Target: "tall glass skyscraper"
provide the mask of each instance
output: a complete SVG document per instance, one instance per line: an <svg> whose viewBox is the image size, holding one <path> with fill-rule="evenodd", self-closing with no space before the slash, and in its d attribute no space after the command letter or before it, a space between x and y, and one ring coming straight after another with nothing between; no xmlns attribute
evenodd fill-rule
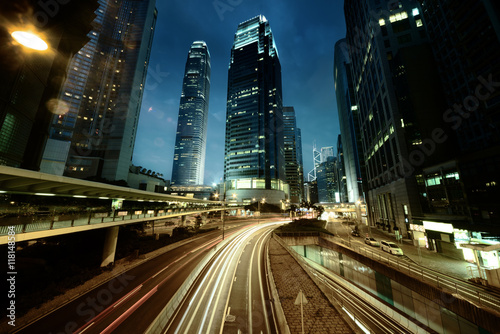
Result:
<svg viewBox="0 0 500 334"><path fill-rule="evenodd" d="M361 145L358 120L359 116L359 111L355 95L351 72L351 64L348 53L343 51L342 47L347 44L347 40L343 39L338 41L335 46L334 74L336 97L340 129L342 138L341 143L344 154L342 160L339 156L339 162L344 168L343 172L346 180L338 180L347 190L345 198L341 198L341 200L353 203L363 198L362 178L362 164L364 164L364 158Z"/></svg>
<svg viewBox="0 0 500 334"><path fill-rule="evenodd" d="M303 179L301 161L300 163L301 155L298 151L301 147L299 142L300 138L298 129L296 123L295 111L293 107L283 107L284 124L285 128L284 133L285 167L286 171L286 179L290 189L290 202L296 204L302 202L303 192Z"/></svg>
<svg viewBox="0 0 500 334"><path fill-rule="evenodd" d="M195 41L192 45L189 51L185 69L182 93L180 103L172 172L171 185L202 185L204 181L204 175L207 129L211 69L210 60L210 54L206 43L202 41Z"/></svg>
<svg viewBox="0 0 500 334"><path fill-rule="evenodd" d="M267 202L278 203L285 198L286 187L285 178L282 96L281 69L277 49L269 23L265 17L261 15L239 24L234 40L228 74L228 90L226 124L224 175L227 191L237 197L238 201L251 200L266 197Z"/></svg>
<svg viewBox="0 0 500 334"><path fill-rule="evenodd" d="M62 106L60 114L55 116L50 135L51 140L45 150L42 171L51 172L56 174L62 172L60 165L67 154L64 175L79 178L92 178L114 180L127 180L133 152L141 104L157 14L154 0L143 1L129 0L108 1L101 0L93 30L89 35L90 41L73 60L69 74L59 100Z"/></svg>

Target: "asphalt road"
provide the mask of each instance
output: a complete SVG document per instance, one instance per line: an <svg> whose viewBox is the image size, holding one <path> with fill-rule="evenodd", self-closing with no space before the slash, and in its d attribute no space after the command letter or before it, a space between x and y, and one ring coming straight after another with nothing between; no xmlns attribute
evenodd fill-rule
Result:
<svg viewBox="0 0 500 334"><path fill-rule="evenodd" d="M112 279L60 307L51 313L23 328L19 329L14 333L49 333L53 334L66 333L142 333L156 317L191 272L215 244L221 241L221 231L213 231L195 239L191 242L147 261ZM254 221L249 220L226 225L226 233L230 233Z"/></svg>
<svg viewBox="0 0 500 334"><path fill-rule="evenodd" d="M213 260L206 268L168 325L164 332L170 333L276 333L277 331L269 301L269 297L267 285L267 275L265 271L265 244L272 230L282 222L278 221L274 223L265 223L255 224L237 235L215 256Z"/></svg>

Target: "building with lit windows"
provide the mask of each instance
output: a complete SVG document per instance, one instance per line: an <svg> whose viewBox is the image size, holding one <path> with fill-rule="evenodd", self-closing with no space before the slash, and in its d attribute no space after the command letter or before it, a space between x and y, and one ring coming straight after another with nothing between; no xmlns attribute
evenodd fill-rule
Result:
<svg viewBox="0 0 500 334"><path fill-rule="evenodd" d="M325 161L320 164L316 171L317 175L317 187L318 199L320 203L334 203L338 202L336 198L336 194L338 191L337 168L337 157L328 156Z"/></svg>
<svg viewBox="0 0 500 334"><path fill-rule="evenodd" d="M500 242L500 232L497 227L500 222L500 212L499 208L500 190L498 175L500 167L500 90L497 83L500 79L500 68L497 63L500 58L500 6L498 2L487 0L474 0L458 2L446 1L419 1L422 6L425 25L432 42L433 54L438 64L438 72L444 87L447 108L441 112L447 128L455 132L459 151L457 158L426 169L421 182L421 196L426 198L427 212L440 216L436 221L449 220L448 215L457 220L457 215L474 224L454 223L458 227L483 233L483 238L490 238L493 234Z"/></svg>
<svg viewBox="0 0 500 334"><path fill-rule="evenodd" d="M284 131L284 142L285 162L286 182L288 183L290 191L290 202L296 204L302 203L303 195L303 174L300 160L302 155L298 152L301 147L299 140L301 140L299 133L301 131L297 127L296 122L295 111L293 107L283 107Z"/></svg>
<svg viewBox="0 0 500 334"><path fill-rule="evenodd" d="M340 51L347 52L351 63L351 73L358 116L363 158L366 164L366 182L370 222L388 231L398 230L403 236L407 235L412 217L423 215L423 204L418 193L418 177L423 174L423 169L454 157L453 140L445 140L453 137L454 133L444 130L442 115L446 105L436 66L425 27L420 4L415 0L392 1L366 0L362 1L346 0L344 5L347 29L346 43Z"/></svg>
<svg viewBox="0 0 500 334"><path fill-rule="evenodd" d="M173 186L182 185L186 186L191 185L202 185L204 181L204 174L208 115L210 84L210 54L206 43L202 41L195 41L192 45L189 51L185 69L182 92L180 103L172 172L171 185Z"/></svg>
<svg viewBox="0 0 500 334"><path fill-rule="evenodd" d="M284 149L281 68L276 46L269 22L261 15L239 24L234 39L229 66L225 145L224 175L226 198L234 195L240 201L252 201L265 196L267 203L279 203L288 197L288 187L286 183Z"/></svg>
<svg viewBox="0 0 500 334"><path fill-rule="evenodd" d="M0 165L22 168L37 171L39 170L53 114L60 112L57 101L58 95L63 83L60 79L68 75L70 58L89 41L87 33L93 29L91 25L96 16L94 12L98 7L97 0L87 1L74 1L56 4L58 9L53 11L49 17L45 10L46 3L34 0L16 2L2 1L0 5L1 20L0 31ZM45 50L41 48L35 49L15 41L11 32L12 27L18 27L19 31L37 32L47 45ZM45 20L43 25L37 19Z"/></svg>
<svg viewBox="0 0 500 334"><path fill-rule="evenodd" d="M42 171L76 178L100 180L127 180L131 164L141 105L157 14L154 0L142 1L125 0L111 1L100 0L92 30L89 35L90 42L73 58L66 81L59 97L60 111L53 119L49 142L45 151Z"/></svg>

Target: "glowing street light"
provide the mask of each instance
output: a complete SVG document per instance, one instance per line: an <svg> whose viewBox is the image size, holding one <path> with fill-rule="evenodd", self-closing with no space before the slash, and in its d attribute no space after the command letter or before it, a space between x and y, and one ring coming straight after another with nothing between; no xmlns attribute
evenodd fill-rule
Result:
<svg viewBox="0 0 500 334"><path fill-rule="evenodd" d="M30 32L24 31L15 31L11 33L12 37L19 43L24 46L35 50L42 51L47 50L48 48L48 44L41 38L35 34Z"/></svg>

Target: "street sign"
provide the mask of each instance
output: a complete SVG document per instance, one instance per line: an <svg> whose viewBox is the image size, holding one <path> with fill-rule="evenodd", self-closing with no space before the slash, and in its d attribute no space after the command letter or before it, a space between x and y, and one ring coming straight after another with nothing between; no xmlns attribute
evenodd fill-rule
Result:
<svg viewBox="0 0 500 334"><path fill-rule="evenodd" d="M300 305L301 307L301 316L302 332L300 333L305 334L304 329L303 310L303 304L307 304L308 302L305 296L302 291L303 290L300 290L297 297L295 301L295 305Z"/></svg>
<svg viewBox="0 0 500 334"><path fill-rule="evenodd" d="M297 296L295 301L295 305L305 304L309 303L308 302L305 296L301 290L300 290ZM301 297L302 299L302 304L301 301Z"/></svg>

